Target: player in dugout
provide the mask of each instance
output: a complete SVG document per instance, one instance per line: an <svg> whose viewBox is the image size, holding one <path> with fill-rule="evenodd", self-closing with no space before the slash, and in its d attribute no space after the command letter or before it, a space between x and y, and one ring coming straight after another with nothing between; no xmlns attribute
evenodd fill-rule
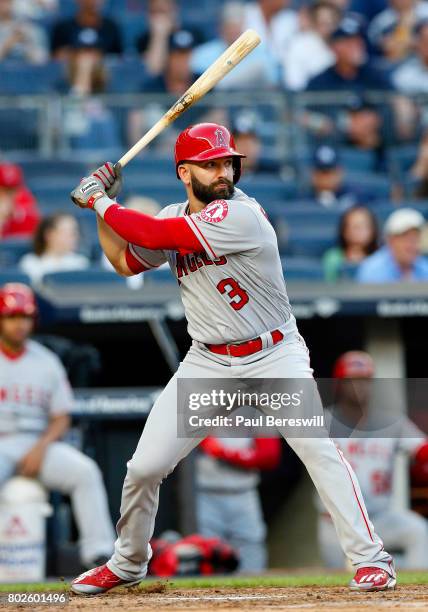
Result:
<svg viewBox="0 0 428 612"><path fill-rule="evenodd" d="M95 462L81 452L61 440L69 428L73 396L64 368L55 354L30 338L37 315L37 307L34 294L30 288L21 283L7 283L0 291L0 487L15 474L39 480L44 487L70 496L80 538L80 554L82 565L87 568L97 566L110 556L114 542L114 531L109 512L106 494L101 473Z"/></svg>
<svg viewBox="0 0 428 612"><path fill-rule="evenodd" d="M335 403L326 410L326 421L332 435L352 466L358 478L367 507L376 529L386 546L397 552L396 561L399 569L420 570L428 568L428 524L423 517L410 509L393 507L393 475L395 459L399 453L405 453L411 459L412 467L428 473L428 441L426 436L407 415L397 420L389 395L391 390L397 390L393 383L372 380L375 374L375 365L370 355L362 351L348 351L335 362L333 373L335 381ZM318 525L318 538L321 555L326 565L332 568L344 568L345 560L331 518L322 505L318 503L319 514ZM374 410L371 404L371 398L374 394L379 403ZM379 416L383 421L379 427Z"/></svg>
<svg viewBox="0 0 428 612"><path fill-rule="evenodd" d="M176 172L186 191L186 201L163 208L156 218L121 207L115 200L121 186L121 168L107 163L81 182L70 194L74 204L97 212L99 240L105 254L119 274L129 276L168 263L179 284L192 345L177 371L156 401L149 415L136 451L127 465L115 551L108 563L77 577L70 585L77 594L101 594L116 586L137 584L145 577L151 556L150 540L153 533L161 482L189 452L201 442L201 438L178 438L177 433L177 381L183 378L218 378L231 381L237 378L306 379L309 385L313 378L308 349L298 330L287 295L275 231L259 203L236 187L241 174L241 157L230 133L225 126L208 123L189 127L179 135L175 148ZM364 592L391 589L397 584L393 558L385 549L369 518L355 474L329 437L294 437L279 429L305 465L335 525L343 550L355 569L350 589Z"/></svg>

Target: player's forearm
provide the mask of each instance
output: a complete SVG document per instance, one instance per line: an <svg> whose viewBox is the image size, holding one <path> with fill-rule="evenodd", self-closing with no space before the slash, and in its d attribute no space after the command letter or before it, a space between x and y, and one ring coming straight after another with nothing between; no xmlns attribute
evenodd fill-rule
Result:
<svg viewBox="0 0 428 612"><path fill-rule="evenodd" d="M126 257L126 253L128 246L128 242L122 238L97 214L97 224L99 241L105 255L117 272L124 276L131 276L133 273L127 264Z"/></svg>
<svg viewBox="0 0 428 612"><path fill-rule="evenodd" d="M204 250L201 244L187 224L184 218L160 219L132 210L126 209L117 204L110 204L105 197L95 202L95 208L106 224L119 236L125 241L152 250L178 250L182 252L199 252Z"/></svg>
<svg viewBox="0 0 428 612"><path fill-rule="evenodd" d="M61 415L57 415L52 417L48 426L45 431L39 439L37 443L40 446L46 447L51 443L61 439L70 427L70 417L66 413Z"/></svg>

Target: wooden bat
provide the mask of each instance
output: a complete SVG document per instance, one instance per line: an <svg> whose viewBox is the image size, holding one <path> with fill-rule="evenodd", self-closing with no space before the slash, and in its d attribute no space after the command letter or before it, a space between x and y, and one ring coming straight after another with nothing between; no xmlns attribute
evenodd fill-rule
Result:
<svg viewBox="0 0 428 612"><path fill-rule="evenodd" d="M261 39L255 31L249 29L242 34L193 84L169 110L164 115L118 162L123 167L127 164L145 147L179 116L208 92L227 74L237 65L259 44Z"/></svg>

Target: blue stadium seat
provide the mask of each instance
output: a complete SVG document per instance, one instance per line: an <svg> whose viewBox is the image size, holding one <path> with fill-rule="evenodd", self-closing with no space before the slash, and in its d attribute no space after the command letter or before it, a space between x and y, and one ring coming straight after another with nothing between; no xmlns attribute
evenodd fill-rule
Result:
<svg viewBox="0 0 428 612"><path fill-rule="evenodd" d="M22 272L20 269L11 267L7 270L0 271L0 287L6 283L15 282L30 285L31 283L29 276Z"/></svg>
<svg viewBox="0 0 428 612"><path fill-rule="evenodd" d="M172 153L168 156L161 156L152 151L148 151L144 155L133 160L123 171L125 181L132 179L144 181L148 177L152 178L157 175L159 178L160 182L164 182L166 177L175 176L175 166Z"/></svg>
<svg viewBox="0 0 428 612"><path fill-rule="evenodd" d="M268 206L270 201L277 201L283 199L289 199L296 198L297 194L297 189L295 181L286 181L271 177L257 176L245 177L240 181L238 186L248 195L255 198L263 207Z"/></svg>
<svg viewBox="0 0 428 612"><path fill-rule="evenodd" d="M323 280L324 276L322 265L317 259L309 257L287 257L282 259L284 277L286 281L298 281L319 280Z"/></svg>
<svg viewBox="0 0 428 612"><path fill-rule="evenodd" d="M293 256L318 257L322 256L325 251L336 244L337 235L337 231L335 227L320 228L316 226L311 226L304 228L300 227L299 229L295 228L290 233L287 249Z"/></svg>
<svg viewBox="0 0 428 612"><path fill-rule="evenodd" d="M132 54L137 52L136 42L139 36L144 32L146 19L144 13L126 13L121 15L116 14L116 18L120 26L124 48L126 53Z"/></svg>
<svg viewBox="0 0 428 612"><path fill-rule="evenodd" d="M352 172L373 172L374 168L376 167L377 159L376 153L372 151L364 151L349 147L344 147L339 150L341 163L343 164L344 168Z"/></svg>
<svg viewBox="0 0 428 612"><path fill-rule="evenodd" d="M40 145L39 120L39 111L33 108L0 108L0 150L5 151L25 151L37 149Z"/></svg>
<svg viewBox="0 0 428 612"><path fill-rule="evenodd" d="M422 213L427 220L428 218L428 202L424 202L419 200L414 201L412 200L407 200L400 203L394 203L394 205L389 201L380 201L369 206L377 218L380 229L382 227L389 215L391 215L396 210L403 207L415 209Z"/></svg>
<svg viewBox="0 0 428 612"><path fill-rule="evenodd" d="M20 62L2 62L0 65L0 95L8 95L41 94L48 93L56 89L62 78L64 78L64 64L57 62L49 62L48 64L36 65Z"/></svg>
<svg viewBox="0 0 428 612"><path fill-rule="evenodd" d="M402 145L390 148L387 152L387 158L389 170L396 178L401 179L410 169L417 159L418 151L418 146L413 144L409 145Z"/></svg>
<svg viewBox="0 0 428 612"><path fill-rule="evenodd" d="M64 179L64 184L67 180L71 186L76 181L88 174L88 169L87 164L78 160L54 159L40 159L33 157L18 162L22 167L26 181L31 185L33 181L41 183L47 179L50 181L59 178Z"/></svg>
<svg viewBox="0 0 428 612"><path fill-rule="evenodd" d="M21 258L27 253L31 251L31 241L26 239L2 239L0 242L0 266L3 268L8 268L12 266L16 266Z"/></svg>
<svg viewBox="0 0 428 612"><path fill-rule="evenodd" d="M52 287L58 287L70 285L119 285L126 286L126 278L119 276L114 272L112 272L100 268L96 269L69 271L50 273L43 276L43 284Z"/></svg>
<svg viewBox="0 0 428 612"><path fill-rule="evenodd" d="M353 172L349 171L346 175L346 181L349 186L354 186L358 191L362 188L374 194L374 200L387 199L390 197L391 189L391 180L389 176L378 173L370 172Z"/></svg>
<svg viewBox="0 0 428 612"><path fill-rule="evenodd" d="M145 66L139 58L128 58L124 60L113 59L109 61L107 65L109 78L107 88L107 93L137 93L143 91L145 82L149 78Z"/></svg>
<svg viewBox="0 0 428 612"><path fill-rule="evenodd" d="M283 218L290 227L304 227L308 225L317 226L321 228L328 227L337 227L342 212L337 210L326 209L316 202L305 200L295 200L295 201L283 203L273 203L265 208L271 218Z"/></svg>

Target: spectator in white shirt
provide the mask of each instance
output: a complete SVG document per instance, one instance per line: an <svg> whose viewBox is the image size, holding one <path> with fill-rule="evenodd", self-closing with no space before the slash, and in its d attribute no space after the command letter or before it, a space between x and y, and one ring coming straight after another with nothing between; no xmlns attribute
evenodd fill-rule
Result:
<svg viewBox="0 0 428 612"><path fill-rule="evenodd" d="M13 0L0 0L0 61L7 60L18 60L35 64L39 64L48 60L48 42L44 30L38 26L26 20L18 20L15 16L13 10Z"/></svg>
<svg viewBox="0 0 428 612"><path fill-rule="evenodd" d="M39 282L46 273L86 269L91 265L88 258L76 252L78 247L79 239L79 228L76 219L71 215L63 213L58 213L43 218L36 231L34 236L33 253L26 254L20 261L19 266L23 272L29 275L33 283Z"/></svg>
<svg viewBox="0 0 428 612"><path fill-rule="evenodd" d="M230 73L217 84L217 89L253 89L256 82L259 87L272 87L278 84L279 78L279 65L262 37L262 43L240 64ZM192 71L196 76L201 74L243 33L246 8L242 2L233 1L225 4L222 11L220 27L220 37L212 40L195 48L192 53L191 62Z"/></svg>
<svg viewBox="0 0 428 612"><path fill-rule="evenodd" d="M413 30L416 24L421 20L428 18L428 2L417 0L389 0L390 7L381 12L374 18L369 27L368 34L370 41L389 62L394 63L404 60L409 56L413 49Z"/></svg>
<svg viewBox="0 0 428 612"><path fill-rule="evenodd" d="M56 16L58 9L58 0L14 0L13 6L15 15L20 18L39 19L47 17Z"/></svg>
<svg viewBox="0 0 428 612"><path fill-rule="evenodd" d="M398 90L407 95L428 93L428 18L419 23L415 29L416 56L410 58L397 69L393 77L394 84Z"/></svg>
<svg viewBox="0 0 428 612"><path fill-rule="evenodd" d="M335 63L335 57L328 44L328 40L337 27L341 18L341 10L329 2L321 1L309 7L307 12L308 24L308 29L297 33L293 38L283 60L283 78L286 88L292 91L301 91L305 89L310 79L319 74Z"/></svg>
<svg viewBox="0 0 428 612"><path fill-rule="evenodd" d="M299 21L297 13L293 10L289 9L290 0L258 0L247 5L246 10L246 16L244 29L251 28L258 32L262 40L266 41L271 51L275 56L279 62L281 62L292 38L299 29Z"/></svg>

